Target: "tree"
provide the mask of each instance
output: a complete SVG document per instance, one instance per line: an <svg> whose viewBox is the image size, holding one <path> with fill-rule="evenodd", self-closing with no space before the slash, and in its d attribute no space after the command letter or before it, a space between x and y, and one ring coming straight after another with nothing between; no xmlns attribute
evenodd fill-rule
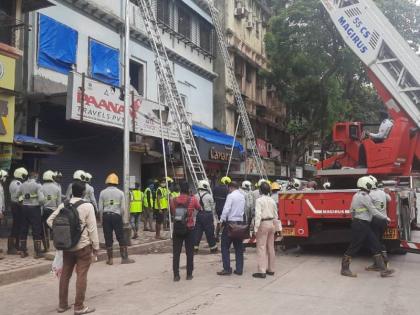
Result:
<svg viewBox="0 0 420 315"><path fill-rule="evenodd" d="M346 46L322 5L320 0L279 0L275 9L276 14L270 21L270 29L265 38L267 53L270 61L271 73L265 73L269 83L276 86L280 100L287 106L287 130L290 135L290 165L293 170L303 156L309 145L315 141L322 143L329 137L333 123L340 120L377 121L376 113L382 106L366 74L364 66L352 52ZM400 23L413 45L419 45L420 39L415 36L418 31L419 16L409 11L418 11L419 7L407 0L400 1L384 0L378 0L379 4L386 8L384 13L392 15L397 12L393 22ZM401 1L405 3L400 6Z"/></svg>

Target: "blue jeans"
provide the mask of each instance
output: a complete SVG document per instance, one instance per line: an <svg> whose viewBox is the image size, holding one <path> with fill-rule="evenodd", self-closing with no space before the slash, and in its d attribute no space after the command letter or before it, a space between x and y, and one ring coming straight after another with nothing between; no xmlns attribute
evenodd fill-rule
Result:
<svg viewBox="0 0 420 315"><path fill-rule="evenodd" d="M229 238L227 231L227 227L225 224L221 237L221 249L223 265L223 270L231 272L232 270L230 264L230 247L232 242L235 250L236 268L236 273L243 273L244 250L244 246L242 240L233 239Z"/></svg>

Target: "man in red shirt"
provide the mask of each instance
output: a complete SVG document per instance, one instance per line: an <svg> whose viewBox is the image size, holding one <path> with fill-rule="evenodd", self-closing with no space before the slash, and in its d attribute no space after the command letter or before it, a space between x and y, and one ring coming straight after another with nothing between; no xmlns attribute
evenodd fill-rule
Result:
<svg viewBox="0 0 420 315"><path fill-rule="evenodd" d="M194 240L195 232L194 234L195 227L196 213L201 207L196 197L190 194L189 187L187 182L182 182L180 185L180 196L176 197L171 200L171 211L175 218L174 221L173 244L173 265L174 281L180 281L179 270L179 262L183 244L185 241L185 249L187 260L187 280L191 280L193 278L192 274L193 270L193 258ZM181 219L177 221L178 212L182 214L182 209L186 209L185 220Z"/></svg>

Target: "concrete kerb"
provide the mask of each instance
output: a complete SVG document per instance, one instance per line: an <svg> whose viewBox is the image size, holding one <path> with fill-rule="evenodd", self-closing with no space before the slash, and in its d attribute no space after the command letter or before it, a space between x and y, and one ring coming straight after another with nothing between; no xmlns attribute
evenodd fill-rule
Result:
<svg viewBox="0 0 420 315"><path fill-rule="evenodd" d="M45 255L45 259L42 264L37 265L33 266L24 267L1 273L0 276L0 286L10 284L16 282L27 280L46 274L51 271L51 265L54 258L54 252L50 252ZM128 247L128 251L129 255L137 255L150 253L151 250L157 249L171 244L171 239L165 240L158 240L153 242L141 244L133 245ZM96 262L104 261L108 258L105 250L100 250L98 256L98 261ZM115 258L120 257L120 252L118 248L113 251Z"/></svg>

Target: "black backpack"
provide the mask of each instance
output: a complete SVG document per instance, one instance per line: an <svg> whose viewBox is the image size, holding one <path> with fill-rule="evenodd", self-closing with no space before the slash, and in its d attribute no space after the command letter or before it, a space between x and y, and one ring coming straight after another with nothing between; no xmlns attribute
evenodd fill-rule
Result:
<svg viewBox="0 0 420 315"><path fill-rule="evenodd" d="M79 213L77 209L82 204L87 203L83 199L73 204L67 202L54 219L52 227L53 233L53 239L54 247L58 250L69 250L73 248L77 245L86 226L84 226L82 230L80 222Z"/></svg>
<svg viewBox="0 0 420 315"><path fill-rule="evenodd" d="M188 208L189 205L191 201L191 197L189 197L187 203L183 204L177 204L176 208L175 209L174 220L173 231L174 235L177 235L181 236L187 234L188 230L187 226Z"/></svg>

